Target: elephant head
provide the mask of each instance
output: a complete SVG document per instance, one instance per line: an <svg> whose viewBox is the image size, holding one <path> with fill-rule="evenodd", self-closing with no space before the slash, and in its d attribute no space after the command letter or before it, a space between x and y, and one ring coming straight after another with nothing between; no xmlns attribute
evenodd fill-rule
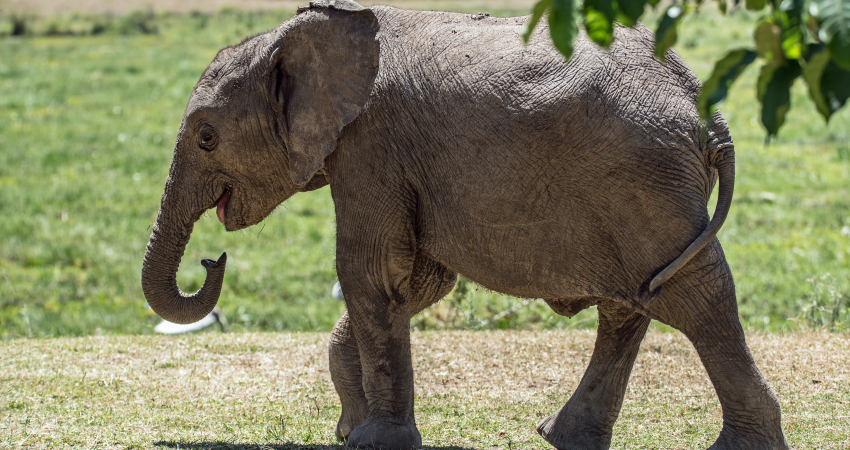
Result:
<svg viewBox="0 0 850 450"><path fill-rule="evenodd" d="M203 286L196 294L186 295L177 286L176 273L195 222L210 208L217 207L217 216L229 232L259 223L282 202L297 192L314 189L328 184L323 168L325 158L335 150L342 129L359 115L370 95L379 66L378 22L373 12L349 0L327 0L313 3L274 30L248 39L239 45L221 50L202 76L191 97L178 133L172 162L161 200L161 204L144 257L142 272L142 286L147 301L159 316L174 323L192 323L206 316L216 305L222 285L226 253L218 261L202 260L208 274Z"/></svg>

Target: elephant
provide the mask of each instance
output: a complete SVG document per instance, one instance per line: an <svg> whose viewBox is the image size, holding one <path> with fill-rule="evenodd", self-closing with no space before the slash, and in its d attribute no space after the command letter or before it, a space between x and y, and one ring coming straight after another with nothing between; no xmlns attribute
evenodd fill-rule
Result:
<svg viewBox="0 0 850 450"><path fill-rule="evenodd" d="M709 123L700 119L696 105L701 83L673 50L662 62L654 57L654 34L642 25L615 29L616 40L607 50L596 46L582 30L569 61L559 54L539 26L526 46L520 37L528 17L505 18L444 12L404 10L386 6L363 7L350 0L317 0L275 29L221 50L198 81L182 119L167 180L144 257L141 281L146 300L163 319L186 324L208 315L220 296L227 256L201 261L208 274L198 293L185 295L176 284L176 272L195 222L210 208L229 232L259 223L291 195L329 185L336 215L336 268L347 308L329 338L330 374L342 406L335 435L353 446L392 449L419 448L422 442L415 420L410 318L450 293L459 274L492 291L525 298L542 298L556 313L570 317L595 304L599 313L598 333L588 368L568 402L536 427L540 435L556 449L608 449L637 352L652 319L683 332L696 349L722 405L723 426L711 449L786 449L778 400L755 365L738 317L734 280L716 235L729 212L734 188L735 155L728 127L719 111ZM710 218L708 208L715 183L719 192L715 213Z"/></svg>

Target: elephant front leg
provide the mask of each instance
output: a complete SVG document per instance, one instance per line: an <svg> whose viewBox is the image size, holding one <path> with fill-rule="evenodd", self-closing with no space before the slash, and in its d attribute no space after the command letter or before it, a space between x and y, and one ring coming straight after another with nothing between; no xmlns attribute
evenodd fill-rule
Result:
<svg viewBox="0 0 850 450"><path fill-rule="evenodd" d="M362 370L359 351L348 312L346 311L336 325L332 333L329 348L331 377L340 399L342 410L335 432L338 439L347 440L352 431L365 421L369 414L369 409L362 383ZM412 306L411 317L438 301L450 292L456 282L456 274L441 264L420 254L416 257L409 285L409 301Z"/></svg>
<svg viewBox="0 0 850 450"><path fill-rule="evenodd" d="M642 340L650 323L649 319L611 301L604 301L598 305L599 323L595 348L589 365L577 389L567 403L557 412L541 421L536 428L539 434L557 449L608 449L611 443L613 426L619 414L629 377Z"/></svg>
<svg viewBox="0 0 850 450"><path fill-rule="evenodd" d="M332 332L329 347L329 361L331 377L341 402L341 415L335 430L336 437L341 440L346 440L354 429L368 418L369 410L362 383L361 363L356 339L354 335L347 310L337 323Z"/></svg>
<svg viewBox="0 0 850 450"><path fill-rule="evenodd" d="M351 300L347 299L348 309L359 351L362 373L362 385L368 408L368 415L365 421L352 431L348 441L350 446L382 449L408 449L421 447L421 437L414 420L413 401L413 372L410 347L409 324L410 313L408 304L399 298L393 298L374 289L370 295L354 293ZM346 296L355 289L349 289L350 284L342 283Z"/></svg>
<svg viewBox="0 0 850 450"><path fill-rule="evenodd" d="M344 214L339 220L339 231L337 237L337 270L344 295L351 329L358 349L362 378L362 387L368 409L367 418L349 434L347 443L352 446L388 449L408 449L421 447L421 437L414 420L413 371L410 344L410 332L411 302L408 294L410 277L413 267L415 248L405 234L384 230L370 230L362 226L346 226Z"/></svg>

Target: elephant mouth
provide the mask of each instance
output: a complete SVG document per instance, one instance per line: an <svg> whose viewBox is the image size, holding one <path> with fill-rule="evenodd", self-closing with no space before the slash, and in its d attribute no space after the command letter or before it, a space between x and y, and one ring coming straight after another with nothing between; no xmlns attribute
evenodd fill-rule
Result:
<svg viewBox="0 0 850 450"><path fill-rule="evenodd" d="M216 214L219 221L223 224L225 224L225 209L231 196L231 189L227 188L223 193L216 202L217 209Z"/></svg>

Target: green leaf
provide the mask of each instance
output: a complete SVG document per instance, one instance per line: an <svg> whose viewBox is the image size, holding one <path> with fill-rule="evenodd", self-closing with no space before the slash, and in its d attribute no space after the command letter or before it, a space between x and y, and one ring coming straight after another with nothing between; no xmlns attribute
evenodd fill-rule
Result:
<svg viewBox="0 0 850 450"><path fill-rule="evenodd" d="M773 16L774 22L781 26L781 40L783 52L788 59L797 59L802 57L805 52L804 22L802 19L803 10L805 0L782 0L778 10L774 11Z"/></svg>
<svg viewBox="0 0 850 450"><path fill-rule="evenodd" d="M832 56L832 60L838 65L843 68L850 70L850 45L842 42L838 39L835 39L829 42L829 48Z"/></svg>
<svg viewBox="0 0 850 450"><path fill-rule="evenodd" d="M810 14L816 17L820 22L819 39L827 45L830 51L832 61L840 67L846 70L850 70L850 0L812 0L810 8Z"/></svg>
<svg viewBox="0 0 850 450"><path fill-rule="evenodd" d="M728 8L727 1L725 0L717 0L718 5L721 12L721 13L725 15L727 12Z"/></svg>
<svg viewBox="0 0 850 450"><path fill-rule="evenodd" d="M784 122L786 114L790 108L790 89L795 79L801 75L801 65L795 60L789 60L786 66L777 67L766 64L762 66L757 82L758 98L762 106L761 121L770 136L775 136Z"/></svg>
<svg viewBox="0 0 850 450"><path fill-rule="evenodd" d="M730 52L716 63L711 75L704 83L698 99L698 109L701 117L705 120L710 120L714 111L716 105L725 99L731 86L748 66L755 61L757 56L756 52L750 49L737 49Z"/></svg>
<svg viewBox="0 0 850 450"><path fill-rule="evenodd" d="M802 74L809 88L809 92L819 111L824 117L828 121L833 113L843 107L850 96L850 72L833 63L830 58L830 52L822 45L811 45L806 59Z"/></svg>
<svg viewBox="0 0 850 450"><path fill-rule="evenodd" d="M669 6L659 21L655 34L655 57L664 62L664 56L667 50L674 45L677 39L677 27L682 18L684 17L687 11L687 5L683 4Z"/></svg>
<svg viewBox="0 0 850 450"><path fill-rule="evenodd" d="M608 48L614 39L614 23L617 15L610 0L586 0L583 9L585 28L590 39L602 47Z"/></svg>
<svg viewBox="0 0 850 450"><path fill-rule="evenodd" d="M523 41L527 44L533 31L540 19L547 9L551 6L552 0L540 0L534 7L531 17L525 25L522 34Z"/></svg>
<svg viewBox="0 0 850 450"><path fill-rule="evenodd" d="M782 46L781 33L781 27L774 22L771 18L765 18L759 22L754 32L754 38L758 55L766 59L770 65L781 66L786 63L785 53Z"/></svg>
<svg viewBox="0 0 850 450"><path fill-rule="evenodd" d="M822 45L816 47L812 45L805 61L805 66L802 73L803 77L807 84L810 96L822 116L828 121L833 112L826 100L821 89L821 81L824 70L829 63L830 59L829 51Z"/></svg>
<svg viewBox="0 0 850 450"><path fill-rule="evenodd" d="M591 6L587 6L584 10L584 20L585 28L590 39L602 47L608 48L614 39L613 33L614 29L613 22L606 17L605 14L597 10Z"/></svg>
<svg viewBox="0 0 850 450"><path fill-rule="evenodd" d="M752 11L756 11L761 10L766 6L767 2L766 0L746 0L745 5L746 9Z"/></svg>
<svg viewBox="0 0 850 450"><path fill-rule="evenodd" d="M568 59L572 56L573 43L578 34L577 15L576 5L574 0L551 0L551 7L549 17L550 33L556 48Z"/></svg>
<svg viewBox="0 0 850 450"><path fill-rule="evenodd" d="M824 69L821 79L821 90L824 97L830 108L833 112L838 110L844 106L850 96L850 71L844 69L832 61Z"/></svg>
<svg viewBox="0 0 850 450"><path fill-rule="evenodd" d="M630 27L635 25L643 14L648 0L620 0L617 2L620 13L619 21L625 25Z"/></svg>
<svg viewBox="0 0 850 450"><path fill-rule="evenodd" d="M647 0L647 3L654 8L656 6L657 6L660 1L661 0Z"/></svg>

